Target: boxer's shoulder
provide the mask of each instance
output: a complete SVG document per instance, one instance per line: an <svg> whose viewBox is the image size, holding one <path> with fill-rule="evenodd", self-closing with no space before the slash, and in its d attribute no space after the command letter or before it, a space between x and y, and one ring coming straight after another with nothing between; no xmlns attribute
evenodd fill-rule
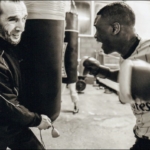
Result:
<svg viewBox="0 0 150 150"><path fill-rule="evenodd" d="M139 59L149 62L150 52L150 39L141 39L138 46L136 48L132 55L128 58L132 60L135 59Z"/></svg>
<svg viewBox="0 0 150 150"><path fill-rule="evenodd" d="M142 52L143 52L147 53L147 48L150 48L150 39L141 39L139 44L137 48L136 49L139 53Z"/></svg>

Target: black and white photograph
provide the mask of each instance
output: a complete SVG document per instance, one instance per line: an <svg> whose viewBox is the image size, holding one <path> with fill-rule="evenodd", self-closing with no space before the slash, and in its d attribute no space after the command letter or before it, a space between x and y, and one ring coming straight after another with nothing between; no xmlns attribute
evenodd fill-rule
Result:
<svg viewBox="0 0 150 150"><path fill-rule="evenodd" d="M150 150L150 1L145 1L119 0L115 1L85 0L0 0L0 150L38 150L61 149L77 149L126 150Z"/></svg>

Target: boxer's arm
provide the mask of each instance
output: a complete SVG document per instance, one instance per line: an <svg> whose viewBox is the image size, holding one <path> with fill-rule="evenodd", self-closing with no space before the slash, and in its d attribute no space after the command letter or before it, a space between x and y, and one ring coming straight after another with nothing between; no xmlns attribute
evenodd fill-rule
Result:
<svg viewBox="0 0 150 150"><path fill-rule="evenodd" d="M85 75L89 73L90 74L96 76L94 77L107 78L115 82L119 81L118 80L118 78L119 70L111 70L110 68L103 65L100 65L100 62L94 58L90 57L89 57L85 59L83 63L84 68L83 75Z"/></svg>
<svg viewBox="0 0 150 150"><path fill-rule="evenodd" d="M110 70L110 73L109 73L107 78L115 82L118 82L119 69L117 70Z"/></svg>

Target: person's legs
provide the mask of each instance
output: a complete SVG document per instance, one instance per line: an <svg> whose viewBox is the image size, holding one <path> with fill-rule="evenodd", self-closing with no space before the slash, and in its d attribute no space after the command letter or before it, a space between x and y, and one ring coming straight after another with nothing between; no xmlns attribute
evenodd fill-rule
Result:
<svg viewBox="0 0 150 150"><path fill-rule="evenodd" d="M66 84L64 83L62 83L61 86L61 94L63 94L64 93L66 88Z"/></svg>
<svg viewBox="0 0 150 150"><path fill-rule="evenodd" d="M66 84L64 83L62 83L61 86L61 101L63 101L62 97L63 99L63 93L64 93L66 88Z"/></svg>
<svg viewBox="0 0 150 150"><path fill-rule="evenodd" d="M135 143L130 149L130 150L134 150L139 149L138 139L136 139Z"/></svg>
<svg viewBox="0 0 150 150"><path fill-rule="evenodd" d="M6 150L7 146L7 144L2 141L0 141L0 150Z"/></svg>
<svg viewBox="0 0 150 150"><path fill-rule="evenodd" d="M0 150L6 150L9 144L14 142L13 138L14 139L12 136L11 138L6 136L7 137L0 137Z"/></svg>
<svg viewBox="0 0 150 150"><path fill-rule="evenodd" d="M68 84L68 85L70 92L71 99L74 104L74 113L77 113L79 110L78 103L79 99L78 94L76 90L76 83L72 83Z"/></svg>
<svg viewBox="0 0 150 150"><path fill-rule="evenodd" d="M149 150L150 148L150 140L146 139L137 138L135 144L129 149L132 150Z"/></svg>
<svg viewBox="0 0 150 150"><path fill-rule="evenodd" d="M12 150L21 149L30 149L43 150L45 149L38 139L37 138L30 129L25 129L16 136L15 135L14 143L9 145L8 147Z"/></svg>

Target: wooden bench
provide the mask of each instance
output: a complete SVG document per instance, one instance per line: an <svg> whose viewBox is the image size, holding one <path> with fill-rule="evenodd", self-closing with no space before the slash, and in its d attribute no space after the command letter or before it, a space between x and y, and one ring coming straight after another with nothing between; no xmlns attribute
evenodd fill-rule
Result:
<svg viewBox="0 0 150 150"><path fill-rule="evenodd" d="M111 90L116 93L120 92L119 91L119 84L108 79L104 79L97 77L98 84L101 86L103 86Z"/></svg>

